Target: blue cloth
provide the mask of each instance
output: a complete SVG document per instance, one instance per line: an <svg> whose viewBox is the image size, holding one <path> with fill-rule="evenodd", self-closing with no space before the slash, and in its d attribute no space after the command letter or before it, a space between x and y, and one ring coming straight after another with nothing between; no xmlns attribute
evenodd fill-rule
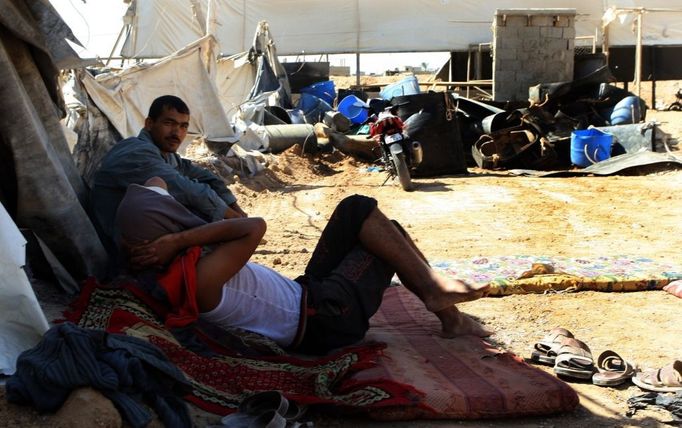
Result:
<svg viewBox="0 0 682 428"><path fill-rule="evenodd" d="M207 170L192 164L190 160L185 159L174 153L163 155L159 148L154 144L151 135L143 128L137 137L128 138L116 143L103 159L100 167L94 177L92 193L92 209L100 232L108 242L104 244L111 250L116 247L112 245L115 234L114 222L116 211L129 185L133 183L142 185L145 181L154 176L161 177L168 184L168 191L175 199L207 222L215 221L223 218L228 205L237 201L235 197L222 180Z"/></svg>
<svg viewBox="0 0 682 428"><path fill-rule="evenodd" d="M145 402L154 408L166 427L184 427L192 426L187 407L181 397L190 392L191 386L182 373L156 346L134 337L81 328L71 323L64 323L49 329L37 346L22 353L17 360L17 372L6 382L6 394L8 401L19 404L31 404L40 411L53 412L60 408L71 392L77 388L89 386L98 390L111 400L125 419L134 427L145 427L153 417L141 402Z"/></svg>

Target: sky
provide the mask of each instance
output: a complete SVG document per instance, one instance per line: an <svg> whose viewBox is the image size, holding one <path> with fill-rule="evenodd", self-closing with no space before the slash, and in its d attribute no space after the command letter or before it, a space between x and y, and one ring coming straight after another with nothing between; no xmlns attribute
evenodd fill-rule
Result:
<svg viewBox="0 0 682 428"><path fill-rule="evenodd" d="M97 56L104 58L108 58L123 25L123 19L127 6L122 0L49 0L70 27L75 35L85 47L85 49L76 47L77 52L83 57L90 58ZM427 63L429 69L439 69L447 60L450 54L443 52L432 52L430 53L369 54L361 54L361 70L367 74L373 73L382 74L385 70L402 69L405 65L420 66L423 62ZM351 67L351 74L355 73L356 64L355 55L329 55L330 65L345 65ZM320 55L304 57L309 61L317 61ZM294 61L296 57L286 57L287 61ZM117 56L122 40L113 56Z"/></svg>

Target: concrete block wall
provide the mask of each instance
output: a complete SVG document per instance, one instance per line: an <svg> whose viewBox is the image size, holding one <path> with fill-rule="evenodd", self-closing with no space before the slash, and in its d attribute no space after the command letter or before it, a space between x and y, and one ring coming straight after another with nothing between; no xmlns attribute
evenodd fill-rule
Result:
<svg viewBox="0 0 682 428"><path fill-rule="evenodd" d="M496 9L493 27L493 98L497 101L520 101L528 99L529 87L541 83L567 81L573 80L576 9L530 9Z"/></svg>

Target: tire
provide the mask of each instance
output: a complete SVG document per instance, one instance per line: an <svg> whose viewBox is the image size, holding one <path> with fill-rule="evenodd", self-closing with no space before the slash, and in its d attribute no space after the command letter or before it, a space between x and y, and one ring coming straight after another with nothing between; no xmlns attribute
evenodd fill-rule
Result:
<svg viewBox="0 0 682 428"><path fill-rule="evenodd" d="M408 168L406 162L404 153L397 154L391 154L392 158L395 168L400 184L405 191L409 191L413 189L413 186Z"/></svg>
<svg viewBox="0 0 682 428"><path fill-rule="evenodd" d="M682 104L681 104L678 102L674 102L666 109L669 111L681 111L682 109Z"/></svg>

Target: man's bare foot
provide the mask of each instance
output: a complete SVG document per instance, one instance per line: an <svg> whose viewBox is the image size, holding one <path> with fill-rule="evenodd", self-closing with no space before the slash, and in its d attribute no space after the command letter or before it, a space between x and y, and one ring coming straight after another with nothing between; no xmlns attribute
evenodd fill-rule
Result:
<svg viewBox="0 0 682 428"><path fill-rule="evenodd" d="M455 280L438 277L436 281L438 285L426 295L424 295L422 299L425 305L428 310L435 313L459 303L471 301L484 297L490 288L490 284L480 285L471 285L459 280Z"/></svg>
<svg viewBox="0 0 682 428"><path fill-rule="evenodd" d="M451 307L435 313L441 321L442 327L442 337L449 338L468 335L472 335L480 337L487 337L493 334L493 332L469 316L459 311L455 306Z"/></svg>

